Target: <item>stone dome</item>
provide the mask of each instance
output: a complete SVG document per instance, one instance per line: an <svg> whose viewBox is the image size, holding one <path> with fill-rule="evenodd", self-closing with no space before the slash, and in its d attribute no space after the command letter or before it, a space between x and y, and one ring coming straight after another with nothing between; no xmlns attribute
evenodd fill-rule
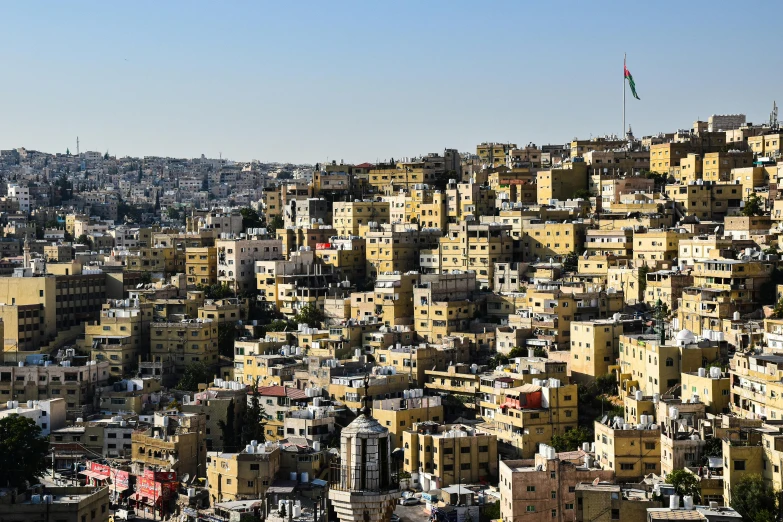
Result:
<svg viewBox="0 0 783 522"><path fill-rule="evenodd" d="M342 435L353 434L383 434L387 432L387 428L383 427L377 420L370 416L363 414L360 415L343 429L341 433Z"/></svg>
<svg viewBox="0 0 783 522"><path fill-rule="evenodd" d="M676 336L676 340L678 344L692 344L697 342L697 339L694 333L687 329L684 329L678 332Z"/></svg>

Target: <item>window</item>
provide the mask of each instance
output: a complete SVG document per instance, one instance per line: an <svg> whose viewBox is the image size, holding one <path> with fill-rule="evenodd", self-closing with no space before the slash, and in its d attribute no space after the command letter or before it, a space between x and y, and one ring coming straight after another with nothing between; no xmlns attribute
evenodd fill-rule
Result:
<svg viewBox="0 0 783 522"><path fill-rule="evenodd" d="M535 486L531 485L528 485L527 488L527 492L535 492L536 490Z"/></svg>
<svg viewBox="0 0 783 522"><path fill-rule="evenodd" d="M669 367L673 366L673 359L670 357L668 357L665 362L665 364L668 368Z"/></svg>
<svg viewBox="0 0 783 522"><path fill-rule="evenodd" d="M533 505L530 505L526 506L526 512L535 512L535 506Z"/></svg>
<svg viewBox="0 0 783 522"><path fill-rule="evenodd" d="M556 518L557 516L557 511L556 509L552 509L551 512L551 516L552 518Z"/></svg>
<svg viewBox="0 0 783 522"><path fill-rule="evenodd" d="M654 442L645 442L645 449L648 450L654 450L656 446Z"/></svg>
<svg viewBox="0 0 783 522"><path fill-rule="evenodd" d="M552 490L551 493L551 497L552 499L556 499L557 498L557 494L556 491Z"/></svg>
<svg viewBox="0 0 783 522"><path fill-rule="evenodd" d="M745 471L746 467L745 464L745 460L735 460L734 463L734 470L737 471Z"/></svg>
<svg viewBox="0 0 783 522"><path fill-rule="evenodd" d="M615 508L614 508L612 509L611 510L611 519L614 520L620 520L620 510Z"/></svg>
<svg viewBox="0 0 783 522"><path fill-rule="evenodd" d="M634 464L632 463L621 463L621 470L633 470L634 468Z"/></svg>

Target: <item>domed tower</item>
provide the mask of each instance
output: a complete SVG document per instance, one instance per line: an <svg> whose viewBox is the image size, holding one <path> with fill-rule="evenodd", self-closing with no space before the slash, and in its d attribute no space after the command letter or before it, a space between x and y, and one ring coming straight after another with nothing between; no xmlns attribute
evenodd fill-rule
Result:
<svg viewBox="0 0 783 522"><path fill-rule="evenodd" d="M359 416L341 431L340 464L332 468L329 498L341 522L384 522L390 520L400 494L395 466L392 459L390 432L372 417L369 405L368 378L365 378L364 408Z"/></svg>

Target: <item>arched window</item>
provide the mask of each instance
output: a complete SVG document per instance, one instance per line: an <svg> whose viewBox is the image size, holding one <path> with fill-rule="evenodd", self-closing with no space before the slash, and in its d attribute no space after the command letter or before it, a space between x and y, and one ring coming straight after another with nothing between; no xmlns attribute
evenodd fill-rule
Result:
<svg viewBox="0 0 783 522"><path fill-rule="evenodd" d="M673 359L670 357L669 356L666 360L665 365L668 367L673 366Z"/></svg>

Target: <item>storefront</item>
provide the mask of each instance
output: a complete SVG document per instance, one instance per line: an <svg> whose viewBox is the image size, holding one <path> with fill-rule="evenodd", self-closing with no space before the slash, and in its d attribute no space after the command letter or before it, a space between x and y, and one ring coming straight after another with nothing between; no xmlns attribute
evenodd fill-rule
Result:
<svg viewBox="0 0 783 522"><path fill-rule="evenodd" d="M106 486L110 486L111 501L116 504L120 504L124 499L131 486L131 476L129 472L117 469L97 462L89 461L86 469L79 473L86 477L87 485L99 487Z"/></svg>
<svg viewBox="0 0 783 522"><path fill-rule="evenodd" d="M161 517L171 512L171 508L172 500L175 500L179 485L177 481L175 472L157 472L146 469L143 476L137 476L136 485L136 492L128 498L136 511L152 517Z"/></svg>
<svg viewBox="0 0 783 522"><path fill-rule="evenodd" d="M86 478L86 486L100 487L107 486L111 480L111 467L97 463L96 462L88 461L86 469L78 473Z"/></svg>

